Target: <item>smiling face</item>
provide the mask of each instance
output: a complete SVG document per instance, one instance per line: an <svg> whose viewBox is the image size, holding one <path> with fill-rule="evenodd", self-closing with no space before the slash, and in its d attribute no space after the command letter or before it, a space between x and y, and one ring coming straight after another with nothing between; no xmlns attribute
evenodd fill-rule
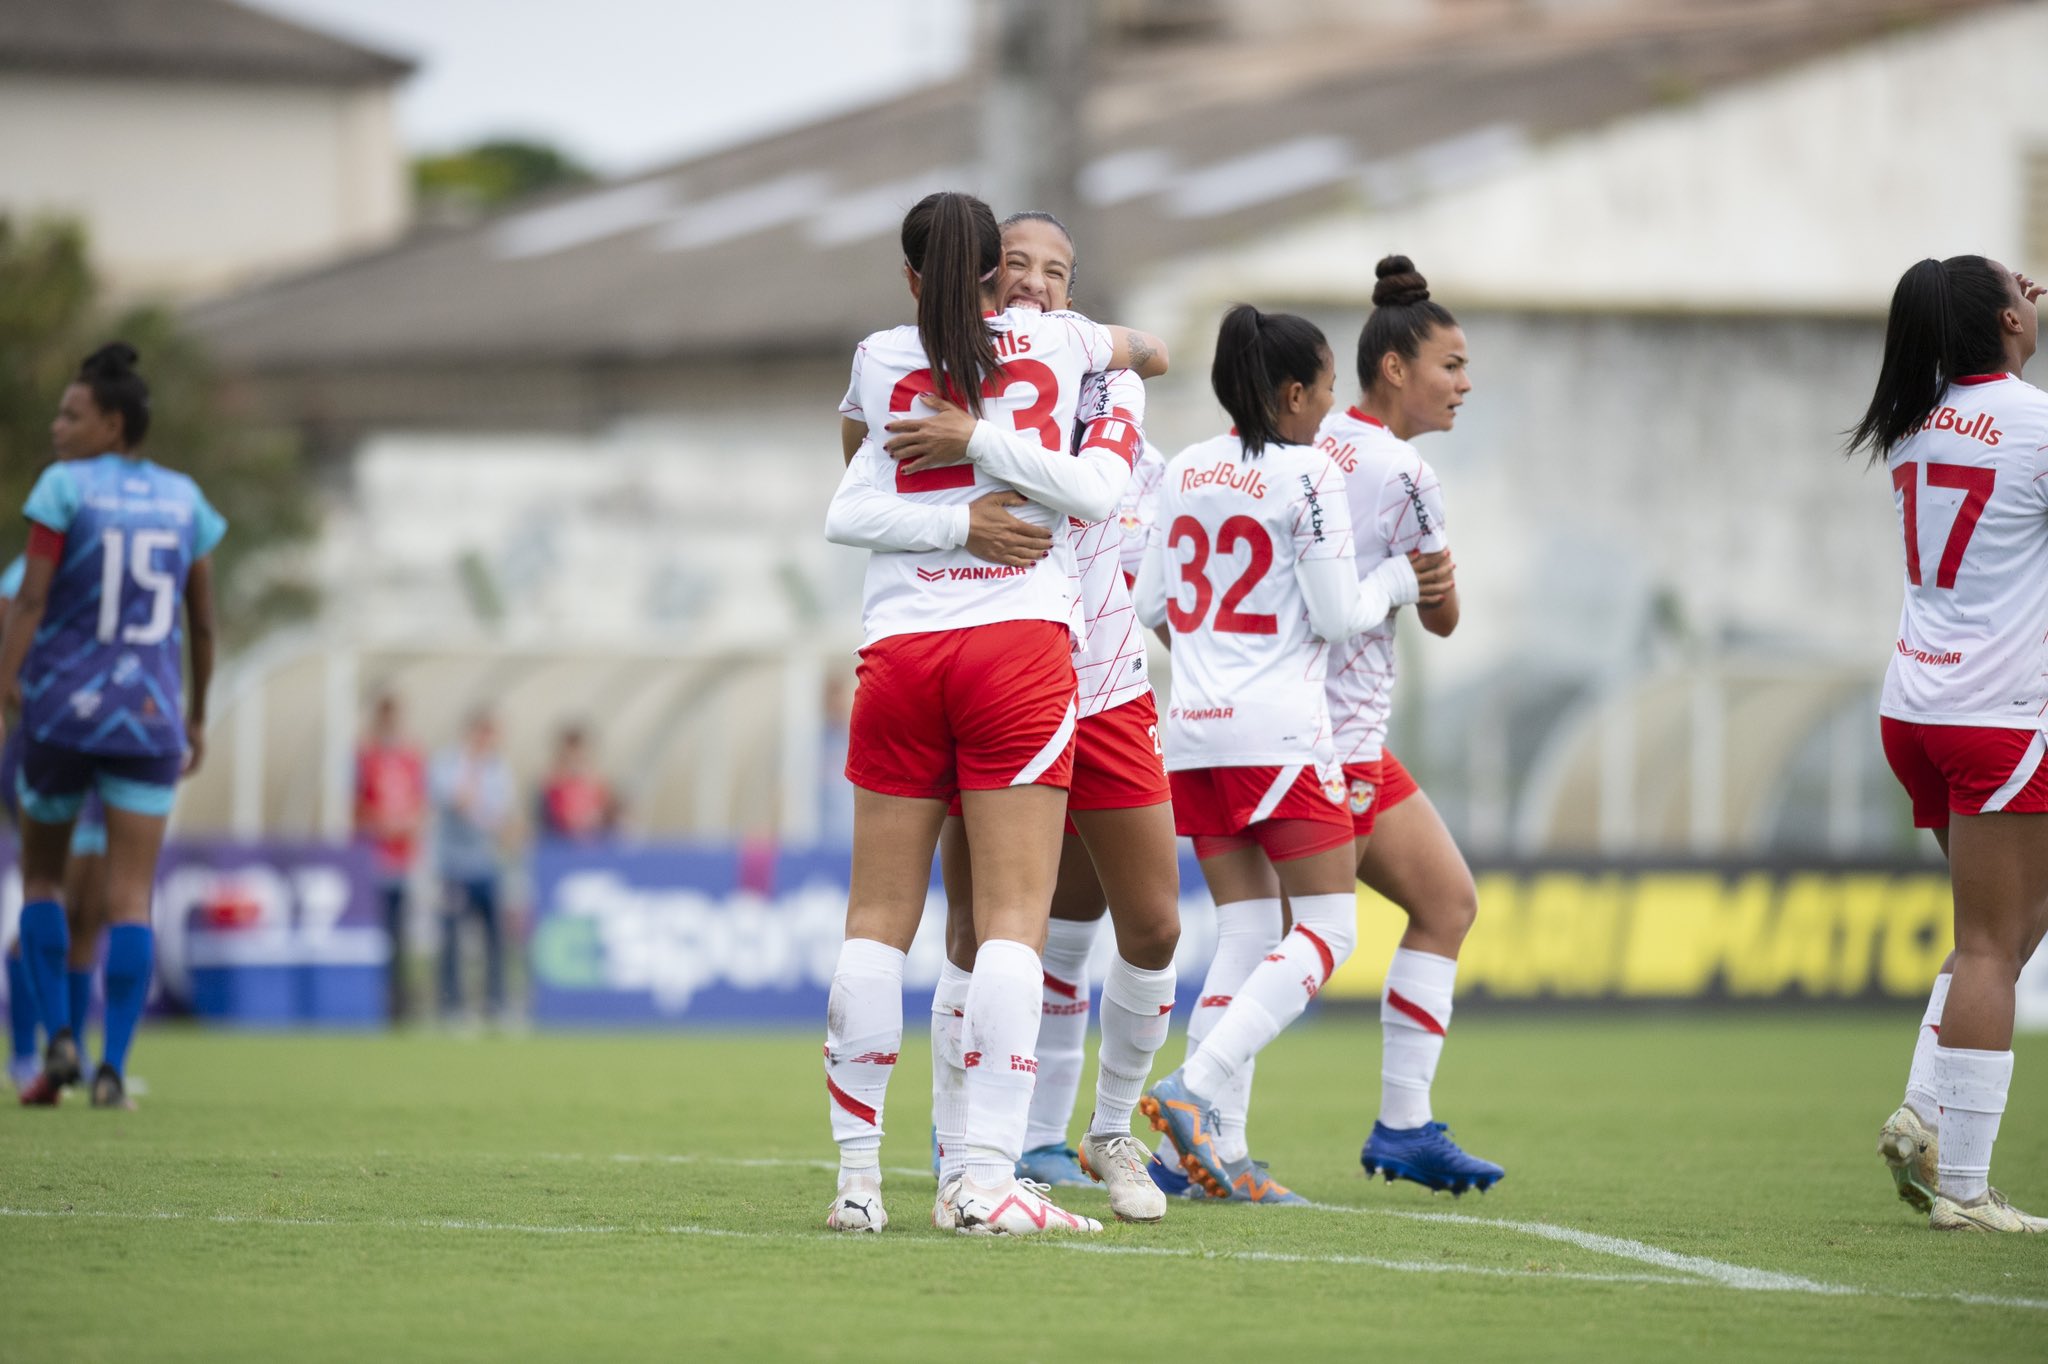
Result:
<svg viewBox="0 0 2048 1364"><path fill-rule="evenodd" d="M1003 234L1003 263L998 281L1000 306L1037 308L1042 311L1063 311L1070 306L1075 250L1070 238L1056 224L1039 219L1023 219L1006 228Z"/></svg>
<svg viewBox="0 0 2048 1364"><path fill-rule="evenodd" d="M50 427L53 454L60 460L90 458L101 453L125 451L124 422L119 414L103 410L96 404L89 386L74 382L64 390L58 411Z"/></svg>
<svg viewBox="0 0 2048 1364"><path fill-rule="evenodd" d="M1452 429L1457 411L1472 388L1465 335L1459 326L1434 326L1419 346L1412 362L1392 353L1383 359L1382 380L1395 390L1396 432L1405 439L1417 434Z"/></svg>

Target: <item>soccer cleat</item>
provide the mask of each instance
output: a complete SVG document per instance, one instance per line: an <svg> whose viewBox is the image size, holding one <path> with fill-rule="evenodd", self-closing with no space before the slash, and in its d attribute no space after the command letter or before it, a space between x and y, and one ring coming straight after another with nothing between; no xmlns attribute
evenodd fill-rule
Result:
<svg viewBox="0 0 2048 1364"><path fill-rule="evenodd" d="M41 1072L40 1062L32 1055L10 1058L8 1069L10 1083L17 1092L25 1090Z"/></svg>
<svg viewBox="0 0 2048 1364"><path fill-rule="evenodd" d="M61 1088L79 1082L82 1071L79 1049L70 1029L59 1030L50 1040L46 1049L43 1067L44 1076Z"/></svg>
<svg viewBox="0 0 2048 1364"><path fill-rule="evenodd" d="M19 1091L19 1101L22 1106L57 1106L61 1101L63 1086L53 1081L47 1072L39 1072L30 1082Z"/></svg>
<svg viewBox="0 0 2048 1364"><path fill-rule="evenodd" d="M121 1075L108 1064L103 1063L98 1070L91 1085L91 1103L94 1108L111 1108L133 1111L137 1105L128 1094Z"/></svg>
<svg viewBox="0 0 2048 1364"><path fill-rule="evenodd" d="M1167 1163L1154 1153L1146 1167L1146 1172L1160 1190L1169 1197L1198 1199L1206 1197L1206 1191L1192 1182L1178 1166Z"/></svg>
<svg viewBox="0 0 2048 1364"><path fill-rule="evenodd" d="M1265 1163L1248 1158L1227 1163L1226 1167L1231 1175L1226 1196L1227 1200L1272 1205L1306 1205L1308 1200L1290 1190L1272 1177Z"/></svg>
<svg viewBox="0 0 2048 1364"><path fill-rule="evenodd" d="M1923 1214L1931 1213L1939 1188L1937 1167L1938 1141L1936 1132L1930 1130L1911 1107L1902 1105L1881 1126L1878 1152L1888 1167L1901 1199Z"/></svg>
<svg viewBox="0 0 2048 1364"><path fill-rule="evenodd" d="M1214 1198L1228 1198L1230 1176L1213 1143L1219 1120L1212 1105L1186 1087L1181 1070L1177 1069L1156 1083L1140 1100L1139 1109L1149 1119L1154 1130L1164 1133L1181 1157L1182 1166L1191 1180Z"/></svg>
<svg viewBox="0 0 2048 1364"><path fill-rule="evenodd" d="M952 1180L941 1183L935 1196L932 1217L934 1228L941 1230L958 1230L957 1199L957 1185L962 1176L956 1174Z"/></svg>
<svg viewBox="0 0 2048 1364"><path fill-rule="evenodd" d="M1107 1186L1112 1213L1121 1221L1149 1223L1161 1221L1166 1212L1166 1196L1147 1173L1149 1154L1136 1138L1125 1132L1098 1135L1091 1133L1084 1137L1078 1155L1078 1166L1092 1179Z"/></svg>
<svg viewBox="0 0 2048 1364"><path fill-rule="evenodd" d="M1413 1129L1391 1129L1376 1121L1361 1154L1361 1163L1368 1175L1383 1174L1389 1184L1398 1178L1410 1180L1436 1191L1450 1190L1455 1197L1471 1187L1484 1191L1504 1177L1503 1167L1467 1154L1449 1137L1447 1125L1434 1121Z"/></svg>
<svg viewBox="0 0 2048 1364"><path fill-rule="evenodd" d="M2043 1234L2048 1232L2048 1218L2030 1215L2013 1207L2001 1192L1994 1188L1970 1203L1960 1203L1936 1193L1929 1217L1929 1229Z"/></svg>
<svg viewBox="0 0 2048 1364"><path fill-rule="evenodd" d="M1096 1220L1067 1212L1046 1199L1047 1186L1014 1179L994 1188L984 1188L963 1175L947 1185L947 1199L955 1215L954 1228L959 1234L1024 1236L1053 1232L1099 1233L1102 1225Z"/></svg>
<svg viewBox="0 0 2048 1364"><path fill-rule="evenodd" d="M841 1185L828 1212L825 1225L832 1230L853 1233L878 1233L886 1227L888 1219L882 1203L879 1179L855 1176Z"/></svg>
<svg viewBox="0 0 2048 1364"><path fill-rule="evenodd" d="M1091 1182L1074 1148L1062 1145L1048 1145L1025 1151L1016 1166L1017 1178L1053 1187L1088 1187Z"/></svg>

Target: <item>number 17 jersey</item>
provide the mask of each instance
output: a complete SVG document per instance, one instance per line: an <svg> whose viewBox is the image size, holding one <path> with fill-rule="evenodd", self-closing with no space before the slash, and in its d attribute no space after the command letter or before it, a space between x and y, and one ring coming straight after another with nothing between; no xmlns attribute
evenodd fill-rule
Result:
<svg viewBox="0 0 2048 1364"><path fill-rule="evenodd" d="M1957 380L1923 424L1890 452L1887 461L1904 541L1905 585L1899 631L1884 683L1880 714L1917 723L2034 729L2042 726L2048 706L2048 394L2008 374Z"/></svg>
<svg viewBox="0 0 2048 1364"><path fill-rule="evenodd" d="M42 621L21 672L24 731L37 743L97 754L164 757L183 754L186 744L182 700L180 607L191 566L214 550L227 526L191 478L141 459L107 453L90 459L61 461L43 470L23 509L27 520L64 538Z"/></svg>

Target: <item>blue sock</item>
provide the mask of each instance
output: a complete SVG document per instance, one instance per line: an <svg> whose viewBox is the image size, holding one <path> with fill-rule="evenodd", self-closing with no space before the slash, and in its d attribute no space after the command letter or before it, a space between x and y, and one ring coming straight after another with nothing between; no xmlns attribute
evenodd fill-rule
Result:
<svg viewBox="0 0 2048 1364"><path fill-rule="evenodd" d="M67 992L69 1024L75 1038L83 1048L86 1024L92 995L92 973L90 969L82 971L67 971Z"/></svg>
<svg viewBox="0 0 2048 1364"><path fill-rule="evenodd" d="M20 920L20 944L39 1020L52 1038L69 1026L69 1000L65 977L69 943L68 924L62 907L56 900L41 900L24 904Z"/></svg>
<svg viewBox="0 0 2048 1364"><path fill-rule="evenodd" d="M32 988L24 956L17 953L6 956L6 973L9 995L10 1056L16 1059L32 1058L36 1052L37 1016Z"/></svg>
<svg viewBox="0 0 2048 1364"><path fill-rule="evenodd" d="M126 1059L147 998L153 959L153 930L146 924L116 924L109 933L105 972L106 1001L103 1062L124 1076Z"/></svg>

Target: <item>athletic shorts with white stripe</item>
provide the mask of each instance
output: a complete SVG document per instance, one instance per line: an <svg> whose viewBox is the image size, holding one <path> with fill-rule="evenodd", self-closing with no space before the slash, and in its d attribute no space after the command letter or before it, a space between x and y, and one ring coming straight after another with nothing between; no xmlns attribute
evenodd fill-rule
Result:
<svg viewBox="0 0 2048 1364"><path fill-rule="evenodd" d="M861 650L849 732L847 778L862 789L899 797L949 799L962 790L987 790L1037 784L1067 788L1072 775L1077 696L1070 632L1065 626L1041 620L1021 620L936 632L890 635Z"/></svg>
<svg viewBox="0 0 2048 1364"><path fill-rule="evenodd" d="M1911 798L1915 828L1947 828L1951 814L2048 813L2048 733L2038 729L1929 724L1882 716L1881 721L1883 748L1893 771Z"/></svg>

